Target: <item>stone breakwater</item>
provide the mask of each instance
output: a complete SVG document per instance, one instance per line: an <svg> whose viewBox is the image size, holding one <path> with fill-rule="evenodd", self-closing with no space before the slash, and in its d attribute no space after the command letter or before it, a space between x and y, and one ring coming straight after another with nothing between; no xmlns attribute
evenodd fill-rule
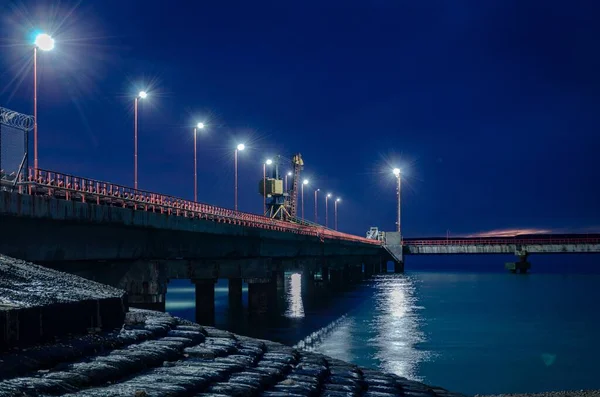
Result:
<svg viewBox="0 0 600 397"><path fill-rule="evenodd" d="M58 395L95 397L126 396L264 396L268 397L299 396L371 396L375 397L398 396L419 397L460 396L440 388L432 387L394 375L363 368L319 354L305 352L277 343L245 337L210 327L201 326L163 313L141 310L133 310L127 314L124 326L119 330L66 338L52 344L40 345L0 355L0 396L54 396Z"/></svg>

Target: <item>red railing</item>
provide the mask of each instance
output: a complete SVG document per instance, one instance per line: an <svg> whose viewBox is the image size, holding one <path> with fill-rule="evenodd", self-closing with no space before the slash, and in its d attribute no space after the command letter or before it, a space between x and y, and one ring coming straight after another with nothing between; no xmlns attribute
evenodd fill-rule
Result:
<svg viewBox="0 0 600 397"><path fill-rule="evenodd" d="M29 180L26 184L29 194L54 196L70 200L75 199L84 202L91 202L101 205L117 206L190 218L202 219L243 226L318 237L322 240L329 239L352 241L381 246L381 242L328 229L324 227L306 226L249 213L242 212L187 200L175 197L132 188L112 183L45 170L38 169L37 173L32 169L29 174Z"/></svg>
<svg viewBox="0 0 600 397"><path fill-rule="evenodd" d="M541 245L581 244L600 244L600 237L581 237L563 237L517 238L487 238L457 239L419 240L405 239L402 245L425 246L437 246L460 245Z"/></svg>

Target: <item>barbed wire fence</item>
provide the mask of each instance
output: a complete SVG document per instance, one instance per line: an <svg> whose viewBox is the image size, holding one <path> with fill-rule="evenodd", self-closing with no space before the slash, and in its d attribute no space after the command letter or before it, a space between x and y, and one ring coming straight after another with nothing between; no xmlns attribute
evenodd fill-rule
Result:
<svg viewBox="0 0 600 397"><path fill-rule="evenodd" d="M0 189L13 190L19 180L27 180L28 176L28 136L34 125L34 120L33 116L27 115L1 107L0 108Z"/></svg>

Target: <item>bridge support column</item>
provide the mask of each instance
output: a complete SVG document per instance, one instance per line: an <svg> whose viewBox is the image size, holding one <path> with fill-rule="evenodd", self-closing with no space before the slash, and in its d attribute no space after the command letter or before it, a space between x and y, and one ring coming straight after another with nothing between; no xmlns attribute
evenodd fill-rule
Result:
<svg viewBox="0 0 600 397"><path fill-rule="evenodd" d="M403 262L395 261L394 262L394 273L404 273L404 264Z"/></svg>
<svg viewBox="0 0 600 397"><path fill-rule="evenodd" d="M301 286L302 292L303 294L307 294L314 290L315 286L315 280L314 273L311 271L307 269L303 269L301 275Z"/></svg>
<svg viewBox="0 0 600 397"><path fill-rule="evenodd" d="M242 278L229 278L228 281L228 295L229 305L238 307L242 305Z"/></svg>
<svg viewBox="0 0 600 397"><path fill-rule="evenodd" d="M131 281L126 284L127 298L129 306L136 308L165 312L165 304L166 282L163 284L156 281Z"/></svg>
<svg viewBox="0 0 600 397"><path fill-rule="evenodd" d="M276 287L277 291L281 291L285 290L285 272L281 271L274 271L273 274L273 278L275 279Z"/></svg>
<svg viewBox="0 0 600 397"><path fill-rule="evenodd" d="M324 264L321 268L321 275L323 283L329 283L329 267L325 265Z"/></svg>
<svg viewBox="0 0 600 397"><path fill-rule="evenodd" d="M519 257L519 262L506 263L505 267L513 273L520 272L518 273L525 274L531 267L531 263L527 261L528 256L528 252L524 251L518 251L514 254Z"/></svg>
<svg viewBox="0 0 600 397"><path fill-rule="evenodd" d="M339 268L332 268L329 270L330 282L332 288L337 289L341 289L343 285L344 279L344 277L343 270Z"/></svg>
<svg viewBox="0 0 600 397"><path fill-rule="evenodd" d="M272 279L268 278L261 279L261 278L247 279L248 287L248 296L249 310L251 314L260 315L264 315L274 308L276 303L276 286Z"/></svg>
<svg viewBox="0 0 600 397"><path fill-rule="evenodd" d="M200 324L209 325L214 325L214 320L215 309L214 300L214 287L216 280L214 279L193 279L192 281L195 285L195 308L196 322Z"/></svg>
<svg viewBox="0 0 600 397"><path fill-rule="evenodd" d="M369 279L372 277L373 273L373 264L369 263L364 263L363 268L364 266L363 277L365 279Z"/></svg>

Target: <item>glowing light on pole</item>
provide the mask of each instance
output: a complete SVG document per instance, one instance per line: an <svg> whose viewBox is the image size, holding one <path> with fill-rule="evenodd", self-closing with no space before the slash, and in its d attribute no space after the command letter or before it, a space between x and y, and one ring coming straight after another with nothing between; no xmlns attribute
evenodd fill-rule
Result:
<svg viewBox="0 0 600 397"><path fill-rule="evenodd" d="M238 151L242 151L246 148L244 144L238 144L235 150L234 155L234 206L234 210L237 211L238 209Z"/></svg>
<svg viewBox="0 0 600 397"><path fill-rule="evenodd" d="M306 185L310 182L309 181L308 179L304 179L302 184L301 187L301 217L304 221L304 185Z"/></svg>
<svg viewBox="0 0 600 397"><path fill-rule="evenodd" d="M145 99L148 95L146 91L140 91L137 97L135 97L134 104L134 187L137 191L138 187L138 103L139 99Z"/></svg>
<svg viewBox="0 0 600 397"><path fill-rule="evenodd" d="M331 193L327 193L325 199L325 226L327 229L328 225L328 200L331 196Z"/></svg>
<svg viewBox="0 0 600 397"><path fill-rule="evenodd" d="M400 235L401 237L401 170L398 168L394 168L392 172L396 176L397 180L397 231Z"/></svg>
<svg viewBox="0 0 600 397"><path fill-rule="evenodd" d="M204 129L205 125L201 122L197 124L197 125L194 129L194 201L196 202L198 201L197 190L197 136L197 129Z"/></svg>
<svg viewBox="0 0 600 397"><path fill-rule="evenodd" d="M265 216L267 212L266 201L266 166L272 164L272 160L271 159L267 159L263 165L263 213Z"/></svg>
<svg viewBox="0 0 600 397"><path fill-rule="evenodd" d="M34 119L34 167L35 177L37 180L38 160L38 144L37 139L38 131L37 124L38 126L37 107L37 90L38 92L37 83L37 50L38 48L43 51L49 51L53 49L55 44L54 39L50 35L43 33L36 35L34 43L34 57L33 61L34 67L33 66L34 72Z"/></svg>
<svg viewBox="0 0 600 397"><path fill-rule="evenodd" d="M338 204L341 200L342 199L338 197L335 201L334 206L334 227L337 232L338 229L338 213L337 208Z"/></svg>
<svg viewBox="0 0 600 397"><path fill-rule="evenodd" d="M318 208L317 196L318 198L318 193L320 190L321 189L316 189L314 192L314 213L315 223L318 223L318 213L317 206Z"/></svg>

